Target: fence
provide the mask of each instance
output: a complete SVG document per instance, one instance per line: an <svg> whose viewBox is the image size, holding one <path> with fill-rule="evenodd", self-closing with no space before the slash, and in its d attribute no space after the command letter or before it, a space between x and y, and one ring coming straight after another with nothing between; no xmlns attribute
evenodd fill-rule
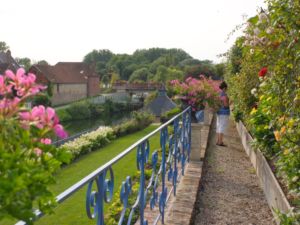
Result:
<svg viewBox="0 0 300 225"><path fill-rule="evenodd" d="M114 191L114 174L112 166L130 153L136 150L136 160L137 168L140 172L139 185L139 189L135 203L131 206L128 205L128 200L132 192L132 181L130 175L123 181L120 193L120 196L123 207L118 224L123 224L126 210L130 211L126 224L131 224L133 216L138 214L140 224L144 225L148 224L145 215L145 209L147 205L152 209L158 209L158 215L155 215L154 224L157 224L159 220L164 224L165 208L168 200L172 193L176 196L176 188L180 178L184 173L185 166L189 159L191 148L191 108L189 107L155 130L129 147L117 156L91 173L62 193L56 197L57 202L60 203L67 199L84 186L88 185L86 196L86 212L88 217L95 220L96 225L104 225L104 204L111 202ZM160 132L160 141L161 151L154 151L151 158L152 172L150 180L147 181L145 177L145 166L148 161L151 147L149 143L149 138ZM41 217L42 213L38 209L35 213L37 217ZM172 126L172 134L168 133L168 126ZM24 222L20 221L15 225L24 225ZM94 192L93 187L94 183L96 187ZM109 179L106 178L109 173Z"/></svg>

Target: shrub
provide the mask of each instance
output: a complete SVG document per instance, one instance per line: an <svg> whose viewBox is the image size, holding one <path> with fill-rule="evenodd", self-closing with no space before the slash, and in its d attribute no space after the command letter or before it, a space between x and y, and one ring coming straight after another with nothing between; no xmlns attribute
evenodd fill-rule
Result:
<svg viewBox="0 0 300 225"><path fill-rule="evenodd" d="M104 146L105 145L115 138L115 136L113 132L113 129L109 127L104 127L100 126L97 130L84 134L72 141L70 141L62 145L60 148L66 149L72 153L73 159L75 159L82 155L90 152Z"/></svg>
<svg viewBox="0 0 300 225"><path fill-rule="evenodd" d="M58 116L59 117L61 122L69 121L73 119L72 118L70 114L69 114L65 108L60 108L62 109L57 109L56 112Z"/></svg>
<svg viewBox="0 0 300 225"><path fill-rule="evenodd" d="M161 122L165 122L169 120L173 117L181 112L181 109L178 107L175 108L170 110L166 112L161 115L160 120Z"/></svg>
<svg viewBox="0 0 300 225"><path fill-rule="evenodd" d="M24 103L27 99L36 95L43 87L34 83L36 78L34 74L25 74L24 69L19 69L16 74L8 70L4 75L0 75L0 131L0 199L1 203L0 210L0 220L6 217L13 218L24 221L28 224L32 224L35 217L33 209L34 205L44 213L51 212L56 202L53 194L47 187L55 182L53 174L57 171L61 163L68 163L70 154L62 148L58 149L53 146L49 137L53 133L62 138L67 136L62 126L58 123L58 119L53 108L41 106L35 106L31 110L24 108Z"/></svg>
<svg viewBox="0 0 300 225"><path fill-rule="evenodd" d="M35 96L33 99L32 104L33 106L42 105L47 106L51 106L51 101L49 96L48 95L40 94L42 95Z"/></svg>
<svg viewBox="0 0 300 225"><path fill-rule="evenodd" d="M261 149L268 158L275 162L277 174L288 188L288 197L296 207L295 211L300 210L300 142L300 58L299 23L300 9L300 5L298 1L285 0L267 0L268 9L262 11L257 15L249 19L245 31L245 36L236 40L236 47L241 51L231 51L230 56L239 55L238 69L236 74L227 73L226 78L229 84L229 93L234 103L234 109L237 113L242 115L244 121L256 140L255 144L261 148ZM229 68L233 68L232 61L229 62ZM232 59L237 57L229 57Z"/></svg>
<svg viewBox="0 0 300 225"><path fill-rule="evenodd" d="M146 127L151 124L154 120L154 116L153 115L148 113L149 112L138 112L134 111L132 114L132 119L129 120L124 123L121 124L113 127L114 132L117 137L126 135L131 133L142 129Z"/></svg>
<svg viewBox="0 0 300 225"><path fill-rule="evenodd" d="M67 113L71 116L73 120L82 119L86 119L91 117L91 113L88 102L83 101L85 102L79 102L73 103L67 108L66 109Z"/></svg>

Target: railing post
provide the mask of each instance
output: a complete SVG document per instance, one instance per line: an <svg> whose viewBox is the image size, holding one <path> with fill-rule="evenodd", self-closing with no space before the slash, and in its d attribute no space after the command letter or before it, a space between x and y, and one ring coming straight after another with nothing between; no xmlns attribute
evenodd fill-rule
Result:
<svg viewBox="0 0 300 225"><path fill-rule="evenodd" d="M178 175L177 159L178 153L178 140L179 122L179 118L176 118L174 121L174 129L173 142L174 152L173 150L174 158L174 166L173 183L173 189L174 197L176 194L177 177Z"/></svg>
<svg viewBox="0 0 300 225"><path fill-rule="evenodd" d="M111 201L113 193L114 185L114 178L113 171L111 167L107 168L109 169L106 169L100 173L97 177L89 182L88 185L86 196L86 208L87 216L91 219L97 218L96 219L96 224L99 225L104 225L104 202L108 203L109 202ZM94 181L96 182L97 191L92 191L92 189ZM109 179L105 179L107 171L108 170L110 174L110 181ZM95 208L94 209L93 213L91 212L91 208ZM109 193L109 196L107 196L107 193Z"/></svg>
<svg viewBox="0 0 300 225"><path fill-rule="evenodd" d="M167 188L165 187L165 183L166 165L166 146L168 139L168 128L166 127L161 130L160 139L160 143L162 151L162 159L161 166L162 170L161 174L162 184L162 190L160 198L159 206L159 210L161 215L161 221L163 225L164 223L164 218L165 206L167 195ZM171 151L170 148L169 151Z"/></svg>
<svg viewBox="0 0 300 225"><path fill-rule="evenodd" d="M145 165L148 159L150 151L149 141L147 140L146 140L139 145L137 151L137 160L138 168L140 171L141 172L140 177L140 181L139 198L140 218L140 223L141 225L145 225L147 224L147 220L144 220L144 210L146 205L145 203L146 199L145 190Z"/></svg>

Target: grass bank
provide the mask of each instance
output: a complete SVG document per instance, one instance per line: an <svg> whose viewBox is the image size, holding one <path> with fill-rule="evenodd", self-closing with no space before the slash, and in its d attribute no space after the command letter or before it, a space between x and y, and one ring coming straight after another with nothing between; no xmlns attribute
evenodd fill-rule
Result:
<svg viewBox="0 0 300 225"><path fill-rule="evenodd" d="M152 125L143 130L117 139L113 141L107 146L82 157L77 161L61 170L57 175L57 184L50 189L57 195L78 181L117 155L132 144L156 128L157 126ZM55 214L41 218L36 224L41 225L70 225L95 224L95 221L87 218L85 210L85 202L86 186L55 209ZM134 151L117 163L113 166L115 181L115 191L118 189L124 179L125 180L126 176L134 174L136 170L136 151ZM151 150L158 149L159 147L159 135L156 135L150 139Z"/></svg>

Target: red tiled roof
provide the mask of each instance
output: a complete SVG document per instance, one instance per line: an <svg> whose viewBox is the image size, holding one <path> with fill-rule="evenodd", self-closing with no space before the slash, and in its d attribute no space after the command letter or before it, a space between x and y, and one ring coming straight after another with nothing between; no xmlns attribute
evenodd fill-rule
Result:
<svg viewBox="0 0 300 225"><path fill-rule="evenodd" d="M89 66L88 64L80 62L60 62L53 66L47 65L34 65L34 67L40 71L50 82L57 83L87 83L88 79L88 77L93 76L97 76L92 70Z"/></svg>

